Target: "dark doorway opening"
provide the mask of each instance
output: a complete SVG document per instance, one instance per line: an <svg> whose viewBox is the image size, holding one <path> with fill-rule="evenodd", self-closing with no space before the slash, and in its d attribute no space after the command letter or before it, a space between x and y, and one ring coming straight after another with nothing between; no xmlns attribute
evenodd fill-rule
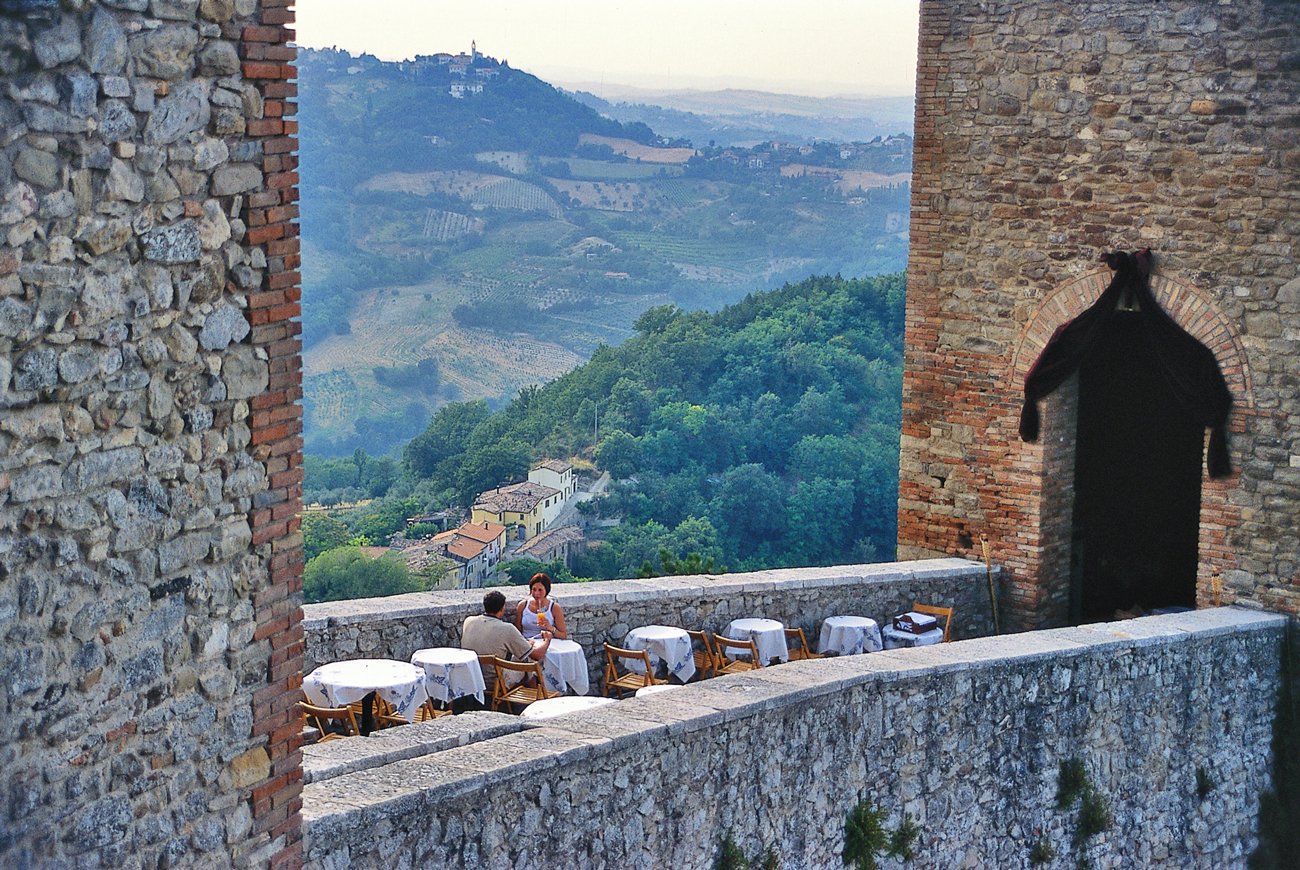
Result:
<svg viewBox="0 0 1300 870"><path fill-rule="evenodd" d="M1168 386L1139 313L1118 312L1108 320L1094 347L1079 367L1071 610L1076 623L1113 619L1117 612L1177 606L1194 607L1204 427L1178 404Z"/></svg>

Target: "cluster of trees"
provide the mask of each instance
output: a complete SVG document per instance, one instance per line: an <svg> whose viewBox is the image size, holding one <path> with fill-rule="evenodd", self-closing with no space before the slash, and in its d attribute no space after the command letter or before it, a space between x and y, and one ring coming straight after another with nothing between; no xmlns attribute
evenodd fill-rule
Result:
<svg viewBox="0 0 1300 870"><path fill-rule="evenodd" d="M373 373L377 383L386 386L416 390L431 395L437 391L439 384L439 373L436 361L431 358L425 358L412 365L378 366L373 367Z"/></svg>
<svg viewBox="0 0 1300 870"><path fill-rule="evenodd" d="M345 485L383 497L335 518L311 517L303 525L311 564L340 548L383 543L413 514L452 505L469 506L480 491L525 477L531 462L541 457L588 455L615 480L605 495L583 506L589 513L621 521L605 531L603 542L575 560L571 576L592 579L876 560L893 556L895 536L904 295L902 274L870 279L818 277L748 298L715 314L664 306L647 310L636 322L636 335L618 347L600 347L588 363L541 387L527 387L496 413L483 400L448 404L407 444L400 461L373 458L358 450L350 460L306 460L307 492L329 485ZM362 563L333 556L331 589L348 587L344 569ZM538 566L524 564L515 573L528 577Z"/></svg>
<svg viewBox="0 0 1300 870"><path fill-rule="evenodd" d="M739 569L889 556L894 543L901 377L903 279L896 275L875 279L816 278L748 298L715 314L666 306L647 310L636 322L637 335L617 348L601 347L589 363L544 386L527 389L495 415L483 402L457 403L443 408L405 450L404 463L418 496L468 505L479 491L526 474L530 459L544 455L573 455L594 446L594 461L617 481L592 509L601 516L621 518L605 543L575 565L575 574L594 577L630 576L658 563L661 549L677 560L697 556ZM592 425L600 419L599 442L592 446Z"/></svg>
<svg viewBox="0 0 1300 870"><path fill-rule="evenodd" d="M329 505L344 502L353 502L385 495L401 470L399 463L391 457L372 457L363 448L356 448L349 458L324 458L310 454L304 455L304 502L308 504L317 503Z"/></svg>

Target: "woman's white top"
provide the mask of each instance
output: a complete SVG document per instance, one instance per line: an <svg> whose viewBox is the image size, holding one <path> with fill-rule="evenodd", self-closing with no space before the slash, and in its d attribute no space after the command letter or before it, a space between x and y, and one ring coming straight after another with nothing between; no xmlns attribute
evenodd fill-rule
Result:
<svg viewBox="0 0 1300 870"><path fill-rule="evenodd" d="M531 640L540 637L542 630L539 623L537 613L532 610L529 605L531 598L524 606L521 622L521 630L524 637ZM541 611L547 616L550 631L555 631L555 622L553 614L554 601L548 598L545 608Z"/></svg>

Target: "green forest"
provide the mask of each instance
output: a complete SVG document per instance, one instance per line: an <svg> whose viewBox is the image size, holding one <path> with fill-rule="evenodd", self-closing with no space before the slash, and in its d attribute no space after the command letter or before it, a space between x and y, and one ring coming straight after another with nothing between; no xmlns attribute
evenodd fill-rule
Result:
<svg viewBox="0 0 1300 870"><path fill-rule="evenodd" d="M606 494L585 505L596 518L619 521L603 530L603 541L572 566L573 579L604 579L691 570L740 570L889 559L894 552L903 329L904 278L898 274L866 279L816 277L746 298L715 313L662 306L648 310L635 322L635 335L616 347L600 346L589 362L544 385L527 387L495 413L482 401L452 403L440 409L397 460L356 453L349 459L307 461L307 500L370 497L373 502L338 517L304 525L309 557L359 543L381 543L412 514L451 505L468 506L479 491L525 477L531 462L547 457L589 457L614 480Z"/></svg>

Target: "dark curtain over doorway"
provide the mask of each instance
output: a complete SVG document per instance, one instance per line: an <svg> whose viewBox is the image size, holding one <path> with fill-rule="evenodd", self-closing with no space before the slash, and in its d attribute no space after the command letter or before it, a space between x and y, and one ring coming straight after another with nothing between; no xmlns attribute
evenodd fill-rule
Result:
<svg viewBox="0 0 1300 870"><path fill-rule="evenodd" d="M1231 473L1225 438L1231 398L1214 354L1184 330L1159 306L1150 289L1150 251L1108 254L1103 259L1116 272L1111 283L1092 306L1056 331L1026 377L1020 432L1024 441L1035 441L1039 433L1038 401L1078 374L1079 395L1075 451L1074 504L1071 547L1072 613L1074 620L1090 621L1137 610L1195 605L1203 434L1207 426L1212 430L1206 464L1211 478Z"/></svg>

